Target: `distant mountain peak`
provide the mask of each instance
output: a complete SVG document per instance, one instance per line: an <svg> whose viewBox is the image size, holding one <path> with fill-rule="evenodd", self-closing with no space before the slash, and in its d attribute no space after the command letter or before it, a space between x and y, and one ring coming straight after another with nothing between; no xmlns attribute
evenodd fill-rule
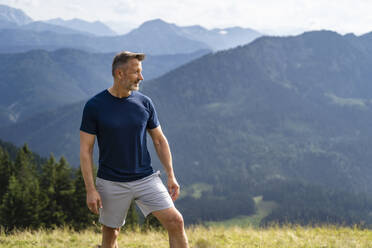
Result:
<svg viewBox="0 0 372 248"><path fill-rule="evenodd" d="M154 28L161 27L159 28L170 27L177 27L175 26L177 25L166 22L163 20L159 18L157 19L155 19L147 21L141 24L138 29Z"/></svg>
<svg viewBox="0 0 372 248"><path fill-rule="evenodd" d="M166 35L170 34L171 33L175 33L179 34L180 33L180 29L177 25L170 23L163 21L165 20L159 19L155 19L144 22L138 28L131 31L133 33L143 32L147 33L151 32L155 32L159 34Z"/></svg>
<svg viewBox="0 0 372 248"><path fill-rule="evenodd" d="M54 18L49 20L50 21L63 21L65 20L59 17L58 18Z"/></svg>
<svg viewBox="0 0 372 248"><path fill-rule="evenodd" d="M217 28L210 30L199 25L183 26L179 26L176 24L167 22L159 18L151 20L149 20L143 23L137 28L128 33L129 36L134 37L141 37L141 39L151 40L155 34L160 40L164 40L161 42L163 45L165 40L172 36L174 38L177 36L188 40L200 43L204 46L202 49L206 48L216 50L221 50L247 44L262 35L253 29L237 27L219 29Z"/></svg>
<svg viewBox="0 0 372 248"><path fill-rule="evenodd" d="M205 30L205 28L200 25L190 25L192 26L187 26L183 28L189 28L196 29Z"/></svg>
<svg viewBox="0 0 372 248"><path fill-rule="evenodd" d="M47 21L45 22L73 29L80 31L89 33L100 36L112 36L116 35L116 33L103 23L99 21L95 21L91 22L76 18L70 19L71 20L66 20L59 18L55 18Z"/></svg>
<svg viewBox="0 0 372 248"><path fill-rule="evenodd" d="M307 36L314 36L312 35L318 36L322 36L326 35L331 36L336 36L340 37L343 35L341 35L335 31L329 30L322 29L324 30L319 30L307 31L302 34L302 35Z"/></svg>
<svg viewBox="0 0 372 248"><path fill-rule="evenodd" d="M149 20L144 22L142 25L157 24L170 24L168 23L163 20L159 18L157 18L155 19Z"/></svg>
<svg viewBox="0 0 372 248"><path fill-rule="evenodd" d="M22 10L10 7L6 5L1 5L0 3L0 21L4 21L17 24L18 25L22 25L27 24L33 21L29 16L25 14Z"/></svg>
<svg viewBox="0 0 372 248"><path fill-rule="evenodd" d="M201 34L207 32L208 32L208 30L200 25L194 25L190 26L186 26L181 28L185 31L183 32Z"/></svg>

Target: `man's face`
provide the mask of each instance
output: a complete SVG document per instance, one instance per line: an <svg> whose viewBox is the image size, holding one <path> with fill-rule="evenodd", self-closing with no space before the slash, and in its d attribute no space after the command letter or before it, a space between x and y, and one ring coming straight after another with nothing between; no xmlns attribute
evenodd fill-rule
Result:
<svg viewBox="0 0 372 248"><path fill-rule="evenodd" d="M141 62L137 59L130 59L123 67L118 70L120 70L118 74L118 81L121 86L122 87L129 91L138 90L139 90L139 85L140 81L144 79L141 72L142 72L142 66Z"/></svg>

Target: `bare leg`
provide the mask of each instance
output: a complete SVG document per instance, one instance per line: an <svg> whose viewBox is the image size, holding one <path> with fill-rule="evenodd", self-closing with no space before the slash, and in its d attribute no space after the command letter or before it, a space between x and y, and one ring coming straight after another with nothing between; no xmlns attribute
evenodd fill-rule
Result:
<svg viewBox="0 0 372 248"><path fill-rule="evenodd" d="M103 225L102 232L102 244L101 248L118 248L117 239L118 236L120 231L120 228L114 228L108 227Z"/></svg>
<svg viewBox="0 0 372 248"><path fill-rule="evenodd" d="M183 217L182 216L176 208L172 207L167 209L152 212L152 213L161 223L168 232L169 238L170 248L188 248L188 242L184 227Z"/></svg>

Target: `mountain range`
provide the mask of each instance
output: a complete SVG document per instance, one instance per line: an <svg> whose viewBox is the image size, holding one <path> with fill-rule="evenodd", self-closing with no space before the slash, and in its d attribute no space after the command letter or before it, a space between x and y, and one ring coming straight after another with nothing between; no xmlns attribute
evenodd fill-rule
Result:
<svg viewBox="0 0 372 248"><path fill-rule="evenodd" d="M17 25L24 25L29 23L33 21L30 17L25 14L22 10L14 8L8 7L10 6L2 5L0 3L0 23L5 23Z"/></svg>
<svg viewBox="0 0 372 248"><path fill-rule="evenodd" d="M370 104L372 97L369 80L371 76L370 68L372 64L365 41L369 36L356 37L344 36L328 31L318 31L292 37L263 37L248 45L204 56L178 68L158 78L144 82L143 91L151 97L157 106L161 122L173 150L177 171L183 175L184 183L199 182L234 181L243 184L248 179L253 182L258 178L263 181L272 178L295 178L310 182L360 191L366 191L372 189L371 170L368 165L369 153L364 154L362 158L355 159L365 148L372 133L369 128L372 122ZM49 112L0 130L0 137L18 144L28 142L33 149L43 155L53 152L58 155L65 154L74 165L78 164L78 133L81 111L84 101L68 107ZM64 121L57 121L56 114L64 112ZM68 145L69 152L64 152L60 144ZM64 133L56 134L53 130L69 130ZM211 175L211 163L216 170ZM233 178L225 177L234 174Z"/></svg>
<svg viewBox="0 0 372 248"><path fill-rule="evenodd" d="M150 54L144 62L144 80L140 90L153 99L164 131L171 146L176 174L180 183L187 193L177 202L188 221L215 220L243 214L251 215L255 210L254 196L262 196L263 201L274 201L276 208L260 223L264 224L271 220L285 223L290 220L299 223L366 223L372 226L372 169L369 165L372 158L369 148L372 144L372 95L371 90L372 32L358 37L352 34L343 35L330 31L315 31L296 36L251 38L252 30L237 28L207 30L200 26L181 27L157 19L146 22L126 35L99 37L63 26L49 30L54 24L25 21L21 25L11 20L8 13L0 22L0 50L8 52L0 57L0 138L21 145L26 142L32 150L44 156L54 153L58 157L63 155L76 167L79 163L79 129L83 107L88 98L111 85L110 65L114 53L104 53L123 49L145 51ZM37 48L55 50L62 46L77 47L85 51L64 48L55 51L35 50L24 53L19 51ZM154 167L161 168L160 164L149 141ZM232 46L236 48L210 53L209 49L218 50ZM14 11L13 16L22 16L21 12ZM95 162L97 162L97 150L95 146Z"/></svg>
<svg viewBox="0 0 372 248"><path fill-rule="evenodd" d="M81 33L86 35L109 36L113 36L117 34L103 23L98 21L92 22L88 22L80 19L64 20L60 18L57 18L45 21L35 21L21 10L4 5L0 5L0 29L8 28L12 29L16 28L31 30L38 32L43 31L49 31L59 33L76 34Z"/></svg>
<svg viewBox="0 0 372 248"><path fill-rule="evenodd" d="M64 20L60 18L56 18L45 21L47 23L56 25L61 26L72 29L93 34L99 36L113 36L117 35L113 30L103 23L99 21L92 22L88 22L80 19L75 18L70 20Z"/></svg>
<svg viewBox="0 0 372 248"><path fill-rule="evenodd" d="M200 26L191 26L181 27L174 24L168 23L160 19L156 19L145 22L137 28L124 35L116 35L111 29L101 22L94 22L92 23L77 19L70 20L54 19L46 21L34 21L20 10L15 9L5 6L0 11L0 16L4 16L0 20L0 53L15 52L23 52L35 49L39 49L54 50L62 48L68 48L81 49L90 52L97 52L103 53L116 52L123 50L130 50L148 53L154 55L189 53L195 52L202 49L219 50L230 48L248 43L262 35L252 29L236 27L232 28L208 30ZM19 15L12 15L13 11Z"/></svg>
<svg viewBox="0 0 372 248"><path fill-rule="evenodd" d="M24 53L10 54L0 54L0 103L0 126L3 126L20 121L37 113L56 108L68 104L80 101L87 98L96 92L102 89L107 88L112 84L111 67L112 60L115 54L93 54L78 50L68 49L61 49L53 52L49 52L41 50L35 50ZM150 79L158 76L166 72L205 54L210 50L202 50L197 52L189 54L185 54L154 56L149 55L143 63L145 70L143 74L145 78Z"/></svg>
<svg viewBox="0 0 372 248"><path fill-rule="evenodd" d="M178 26L174 24L168 23L160 19L156 19L149 21L145 22L136 29L127 34L130 36L139 36L138 38L140 41L142 35L150 33L159 37L154 37L160 40L160 37L167 37L169 34L173 34L189 39L201 42L205 44L210 48L216 51L221 50L232 48L237 46L246 44L263 35L253 29L237 27L234 27L223 29L216 28L216 29L209 30L199 25L189 26Z"/></svg>
<svg viewBox="0 0 372 248"><path fill-rule="evenodd" d="M253 184L260 184L272 178L294 179L310 183L324 185L334 188L367 192L372 189L372 169L369 165L372 153L364 152L372 134L371 101L372 93L370 80L372 76L370 69L372 65L369 37L342 36L334 32L326 31L315 31L292 37L262 37L248 45L206 56L179 68L145 85L143 90L152 97L164 119L164 130L169 134L181 175L188 175L190 181L209 181L226 185L236 184L245 185L247 181ZM216 169L212 175L210 164Z"/></svg>
<svg viewBox="0 0 372 248"><path fill-rule="evenodd" d="M202 49L210 49L209 46L201 42L186 38L175 33L170 33L166 35L158 35L158 33L142 33L135 30L125 35L119 36L102 36L102 37L87 35L80 32L67 33L65 28L62 29L63 33L57 33L61 28L55 29L52 31L45 29L45 25L52 25L50 24L42 24L44 31L26 30L21 28L11 29L1 29L0 32L0 52L4 53L11 52L22 52L37 49L55 50L62 48L71 48L83 50L90 52L103 53L116 52L124 50L143 52L154 55L189 53L195 52Z"/></svg>
<svg viewBox="0 0 372 248"><path fill-rule="evenodd" d="M311 223L315 221L335 221L339 223L357 223L364 220L371 225L371 198L367 197L372 188L371 147L372 131L371 54L371 34L360 36L342 35L329 31L313 31L298 36L282 37L262 37L247 45L202 56L176 68L157 78L143 82L141 90L152 99L156 106L162 127L172 149L175 171L180 183L188 189L198 189L199 199L187 196L177 203L190 221L221 218L234 205L234 214L251 214L254 208L252 196L263 195L263 199L275 201L279 206L261 222L293 220L300 223ZM79 163L79 128L85 100L33 115L13 125L0 128L0 138L20 145L27 142L32 150L46 157L52 152L57 156L64 155L76 167ZM161 167L149 142L155 168ZM214 204L218 205L210 216L205 215ZM244 198L247 209L235 200ZM94 95L97 91L88 93Z"/></svg>

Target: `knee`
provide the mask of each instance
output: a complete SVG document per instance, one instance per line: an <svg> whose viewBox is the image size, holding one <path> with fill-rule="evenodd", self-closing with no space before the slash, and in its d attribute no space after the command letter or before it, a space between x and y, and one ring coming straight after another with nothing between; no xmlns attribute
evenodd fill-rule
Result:
<svg viewBox="0 0 372 248"><path fill-rule="evenodd" d="M120 231L120 229L118 228L113 228L113 234L112 234L116 240L118 238Z"/></svg>
<svg viewBox="0 0 372 248"><path fill-rule="evenodd" d="M171 232L178 232L183 231L184 227L184 222L183 218L181 214L177 214L173 216L169 219L168 231Z"/></svg>
<svg viewBox="0 0 372 248"><path fill-rule="evenodd" d="M120 231L120 228L112 228L104 226L103 225L103 230L104 234L105 234L112 240L116 240L119 235Z"/></svg>

